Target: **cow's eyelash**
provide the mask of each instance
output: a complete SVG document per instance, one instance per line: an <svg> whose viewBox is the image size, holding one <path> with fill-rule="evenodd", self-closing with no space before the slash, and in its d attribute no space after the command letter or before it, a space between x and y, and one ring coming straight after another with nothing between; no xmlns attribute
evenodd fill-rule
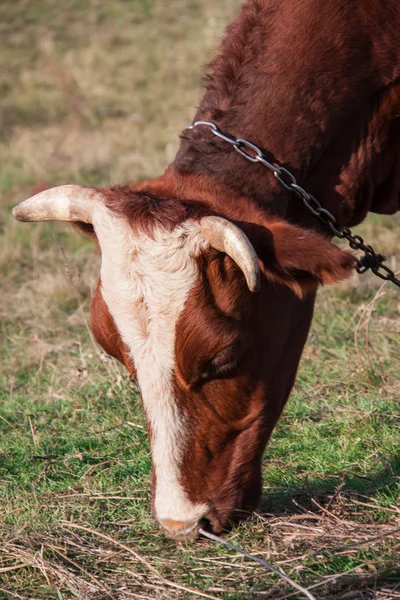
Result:
<svg viewBox="0 0 400 600"><path fill-rule="evenodd" d="M209 363L208 368L211 374L220 374L229 372L235 369L237 365L236 360L223 361L222 359L220 360L213 360Z"/></svg>
<svg viewBox="0 0 400 600"><path fill-rule="evenodd" d="M221 374L229 372L235 369L237 365L240 355L239 346L237 342L234 342L219 352L208 362L207 366L207 370L212 374Z"/></svg>

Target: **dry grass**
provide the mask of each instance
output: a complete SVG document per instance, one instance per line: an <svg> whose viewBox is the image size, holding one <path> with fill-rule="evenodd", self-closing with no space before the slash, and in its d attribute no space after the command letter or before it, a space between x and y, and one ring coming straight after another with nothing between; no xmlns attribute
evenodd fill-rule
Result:
<svg viewBox="0 0 400 600"><path fill-rule="evenodd" d="M243 559L240 554L223 552L204 542L198 542L197 547L164 543L162 553L157 554L146 547L144 551L138 551L142 543L135 531L135 522L114 525L113 535L65 521L50 536L39 532L26 538L7 536L0 551L0 573L18 573L22 584L24 575L30 579L29 585L39 588L43 581L52 589L67 590L78 598L149 598L184 598L192 596L215 598L247 597L246 590L253 590L253 597L277 600L297 596L298 592L282 587L280 580ZM388 545L393 553L393 565L400 550L398 535L400 528L382 524L366 524L355 521L348 508L350 499L337 494L328 510L276 517L259 515L247 529L248 546L256 555L273 563L291 577L302 578L314 570L318 572L329 558L355 555L357 550L374 546L375 552L388 554ZM322 599L374 598L387 600L400 597L400 581L393 578L377 589L375 597L367 593L377 586L380 568L388 566L378 560L372 561L367 559L333 575L319 577L317 582L307 588ZM209 581L205 592L176 582L181 576L182 564L189 568L198 580ZM260 542L260 534L264 540L264 547ZM155 532L151 536L155 542Z"/></svg>
<svg viewBox="0 0 400 600"><path fill-rule="evenodd" d="M201 90L200 73L240 0L170 0L120 0L110 3L45 0L35 3L17 0L1 3L0 98L0 269L1 280L0 343L2 354L0 388L0 597L30 599L171 598L212 597L222 599L299 597L277 577L244 560L242 556L203 540L190 545L176 544L160 536L149 512L150 461L144 420L135 385L118 365L103 355L91 339L87 324L90 301L98 274L99 259L90 242L61 224L20 225L11 220L10 207L28 195L40 180L52 185L70 182L102 184L152 176L162 171L175 154L179 131L190 121ZM284 570L323 600L393 600L400 597L400 462L399 409L400 387L400 299L397 291L371 277L354 276L349 282L320 294L316 315L292 399L266 451L264 496L259 514L233 531L229 539ZM390 258L392 268L399 268L398 218L369 217L360 231Z"/></svg>

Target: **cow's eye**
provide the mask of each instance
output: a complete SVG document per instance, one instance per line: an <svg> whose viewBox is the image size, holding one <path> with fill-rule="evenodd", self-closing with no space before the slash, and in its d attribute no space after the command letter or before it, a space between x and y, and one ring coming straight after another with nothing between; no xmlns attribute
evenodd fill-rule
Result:
<svg viewBox="0 0 400 600"><path fill-rule="evenodd" d="M211 360L207 363L206 370L208 376L211 377L225 376L235 371L240 358L240 347L237 341L230 344L215 354Z"/></svg>

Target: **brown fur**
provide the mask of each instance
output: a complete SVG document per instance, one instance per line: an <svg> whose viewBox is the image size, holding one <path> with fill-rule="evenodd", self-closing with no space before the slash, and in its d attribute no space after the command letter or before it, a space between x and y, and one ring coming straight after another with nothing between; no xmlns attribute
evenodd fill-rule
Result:
<svg viewBox="0 0 400 600"><path fill-rule="evenodd" d="M400 3L396 0L366 0L356 3L351 0L325 0L323 5L315 0L290 1L250 0L244 4L235 21L228 29L217 57L211 65L205 80L206 91L194 118L215 121L222 129L236 136L247 138L265 148L271 157L291 169L302 184L332 211L342 225L353 225L361 221L369 210L390 213L399 210L400 192L399 160L400 134ZM178 169L208 174L231 189L277 211L299 222L313 223L299 202L283 191L265 167L247 162L226 143L217 139L205 128L184 132L175 165Z"/></svg>
<svg viewBox="0 0 400 600"><path fill-rule="evenodd" d="M205 129L183 132L181 147L173 165L159 179L105 190L108 208L151 236L156 226L171 230L187 219L197 219L213 213L233 221L246 232L259 257L263 275L260 293L251 294L239 269L228 256L210 249L199 257L199 276L176 326L174 386L177 399L189 425L181 477L191 501L210 504L208 517L217 532L231 521L248 515L257 503L261 489L261 463L264 447L289 395L311 321L316 287L344 279L351 271L355 258L330 243L328 231L307 212L299 201L289 196L262 166L249 163ZM195 118L210 119L231 134L247 138L260 145L296 174L306 189L317 196L344 226L360 222L368 211L393 212L399 209L400 157L400 6L397 0L354 2L350 0L327 0L322 5L314 0L247 0L227 33L206 78L206 90ZM104 302L99 285L92 307L92 331L105 350L125 364L134 377L134 366Z"/></svg>

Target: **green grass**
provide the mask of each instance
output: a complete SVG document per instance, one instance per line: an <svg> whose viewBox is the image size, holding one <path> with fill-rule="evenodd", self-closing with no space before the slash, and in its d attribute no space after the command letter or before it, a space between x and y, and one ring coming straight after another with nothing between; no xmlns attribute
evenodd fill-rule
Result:
<svg viewBox="0 0 400 600"><path fill-rule="evenodd" d="M239 5L239 0L119 1L108 3L44 0L34 4L19 0L0 3L2 47L0 51L0 278L0 598L68 599L73 598L190 598L195 593L171 587L171 582L226 600L266 598L276 600L293 591L278 578L248 563L235 553L202 539L188 545L169 541L160 534L150 514L150 454L143 413L136 387L122 368L102 353L92 340L87 325L91 299L98 277L99 259L90 241L63 224L20 225L11 219L10 207L30 194L31 187L42 181L51 184L71 182L102 184L157 175L172 160L178 144L178 133L191 119L201 91L200 75L225 25ZM264 495L257 515L228 534L232 541L275 564L304 585L317 585L313 592L321 598L377 598L387 600L399 597L400 509L400 292L372 277L354 276L348 283L320 292L313 325L291 399L264 455ZM399 218L370 216L359 230L397 266ZM138 558L160 571L162 580Z"/></svg>

